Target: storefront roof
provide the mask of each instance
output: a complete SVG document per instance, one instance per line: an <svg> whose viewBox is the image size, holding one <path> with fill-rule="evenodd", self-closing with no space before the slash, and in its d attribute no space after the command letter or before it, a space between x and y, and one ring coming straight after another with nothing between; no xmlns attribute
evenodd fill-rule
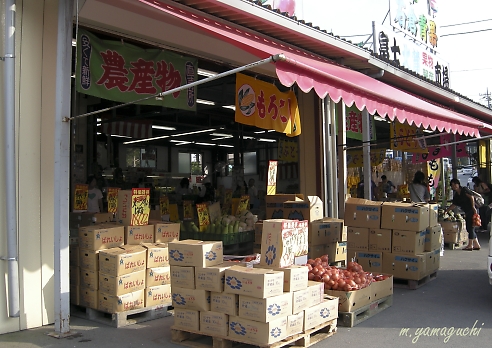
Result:
<svg viewBox="0 0 492 348"><path fill-rule="evenodd" d="M275 63L277 76L283 85L290 86L296 83L302 91L307 92L314 88L319 97L323 98L328 95L337 102L342 98L348 106L355 104L361 111L365 106L371 115L377 113L391 120L397 120L402 123L407 122L423 128L472 136L479 136L479 128L485 127L482 122L472 118L432 104L427 102L361 73L335 64L326 59L280 42L275 41L256 33L247 31L237 26L208 17L203 16L197 12L191 12L175 6L144 0L139 1L195 26L208 33L260 58L283 53L286 58Z"/></svg>

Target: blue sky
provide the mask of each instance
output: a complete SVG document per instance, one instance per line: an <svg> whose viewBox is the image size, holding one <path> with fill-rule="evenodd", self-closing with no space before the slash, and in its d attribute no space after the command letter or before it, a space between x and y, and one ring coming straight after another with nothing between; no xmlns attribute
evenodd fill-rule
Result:
<svg viewBox="0 0 492 348"><path fill-rule="evenodd" d="M450 88L478 102L486 103L479 94L485 94L489 87L489 93L492 93L492 60L489 54L492 41L492 30L475 33L440 37L437 48L443 59L449 62L450 68ZM301 19L341 36L371 33L371 21L382 22L389 8L389 0L296 0L296 15ZM436 20L440 26L483 20L492 19L492 0L438 0L438 11ZM437 28L439 35L473 31L492 28L492 20L473 24ZM350 38L353 42L363 41L364 37ZM411 0L401 0L407 2Z"/></svg>

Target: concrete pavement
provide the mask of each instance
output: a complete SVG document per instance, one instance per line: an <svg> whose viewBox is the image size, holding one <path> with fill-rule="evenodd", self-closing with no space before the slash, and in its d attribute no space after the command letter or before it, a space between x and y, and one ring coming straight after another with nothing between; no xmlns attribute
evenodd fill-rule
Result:
<svg viewBox="0 0 492 348"><path fill-rule="evenodd" d="M482 247L481 251L446 250L441 260L441 268L436 279L416 290L394 289L393 306L352 328L339 327L335 335L317 344L316 348L327 348L348 346L369 348L376 347L461 347L468 345L479 347L490 347L492 343L492 289L487 280L486 262L488 251L488 235L481 233L479 237ZM53 325L0 336L0 347L19 348L41 347L46 348L87 347L156 347L177 348L181 346L170 343L170 327L173 321L172 316L116 329L79 318L71 318L71 329L77 333L71 338L57 339L47 335L53 332Z"/></svg>

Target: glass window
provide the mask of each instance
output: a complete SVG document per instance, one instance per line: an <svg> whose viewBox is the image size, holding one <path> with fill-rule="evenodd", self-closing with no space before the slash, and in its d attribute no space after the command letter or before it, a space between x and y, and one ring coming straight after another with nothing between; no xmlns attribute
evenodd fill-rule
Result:
<svg viewBox="0 0 492 348"><path fill-rule="evenodd" d="M156 148L127 147L126 150L126 163L127 167L139 167L152 168L156 168Z"/></svg>
<svg viewBox="0 0 492 348"><path fill-rule="evenodd" d="M203 173L202 155L197 153L179 153L178 161L179 173L189 173L193 175L202 175Z"/></svg>

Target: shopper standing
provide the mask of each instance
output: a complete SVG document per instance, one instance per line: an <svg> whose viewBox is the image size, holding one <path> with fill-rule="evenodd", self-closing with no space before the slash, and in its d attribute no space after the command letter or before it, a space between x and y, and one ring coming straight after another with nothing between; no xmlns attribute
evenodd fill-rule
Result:
<svg viewBox="0 0 492 348"><path fill-rule="evenodd" d="M454 192L453 198L452 205L446 209L446 213L456 208L457 206L461 208L465 213L466 229L469 235L468 245L464 248L462 250L470 251L475 250L480 250L480 246L473 224L473 215L478 213L476 209L473 195L471 191L466 187L462 187L458 179L455 178L450 181L451 187Z"/></svg>
<svg viewBox="0 0 492 348"><path fill-rule="evenodd" d="M487 230L488 225L491 221L492 196L492 191L491 189L492 185L482 181L477 175L471 179L474 185L473 190L480 194L485 198L487 198L486 204L479 208L479 212L481 219L482 225L480 230Z"/></svg>
<svg viewBox="0 0 492 348"><path fill-rule="evenodd" d="M430 198L430 194L429 191L428 186L425 180L425 174L421 171L417 171L414 175L413 181L409 184L409 188L410 196L412 202L429 202Z"/></svg>
<svg viewBox="0 0 492 348"><path fill-rule="evenodd" d="M89 186L87 208L88 206L87 212L92 213L98 213L103 211L103 204L102 200L103 196L101 190L97 186L97 181L95 176L91 174L88 178L87 183Z"/></svg>

